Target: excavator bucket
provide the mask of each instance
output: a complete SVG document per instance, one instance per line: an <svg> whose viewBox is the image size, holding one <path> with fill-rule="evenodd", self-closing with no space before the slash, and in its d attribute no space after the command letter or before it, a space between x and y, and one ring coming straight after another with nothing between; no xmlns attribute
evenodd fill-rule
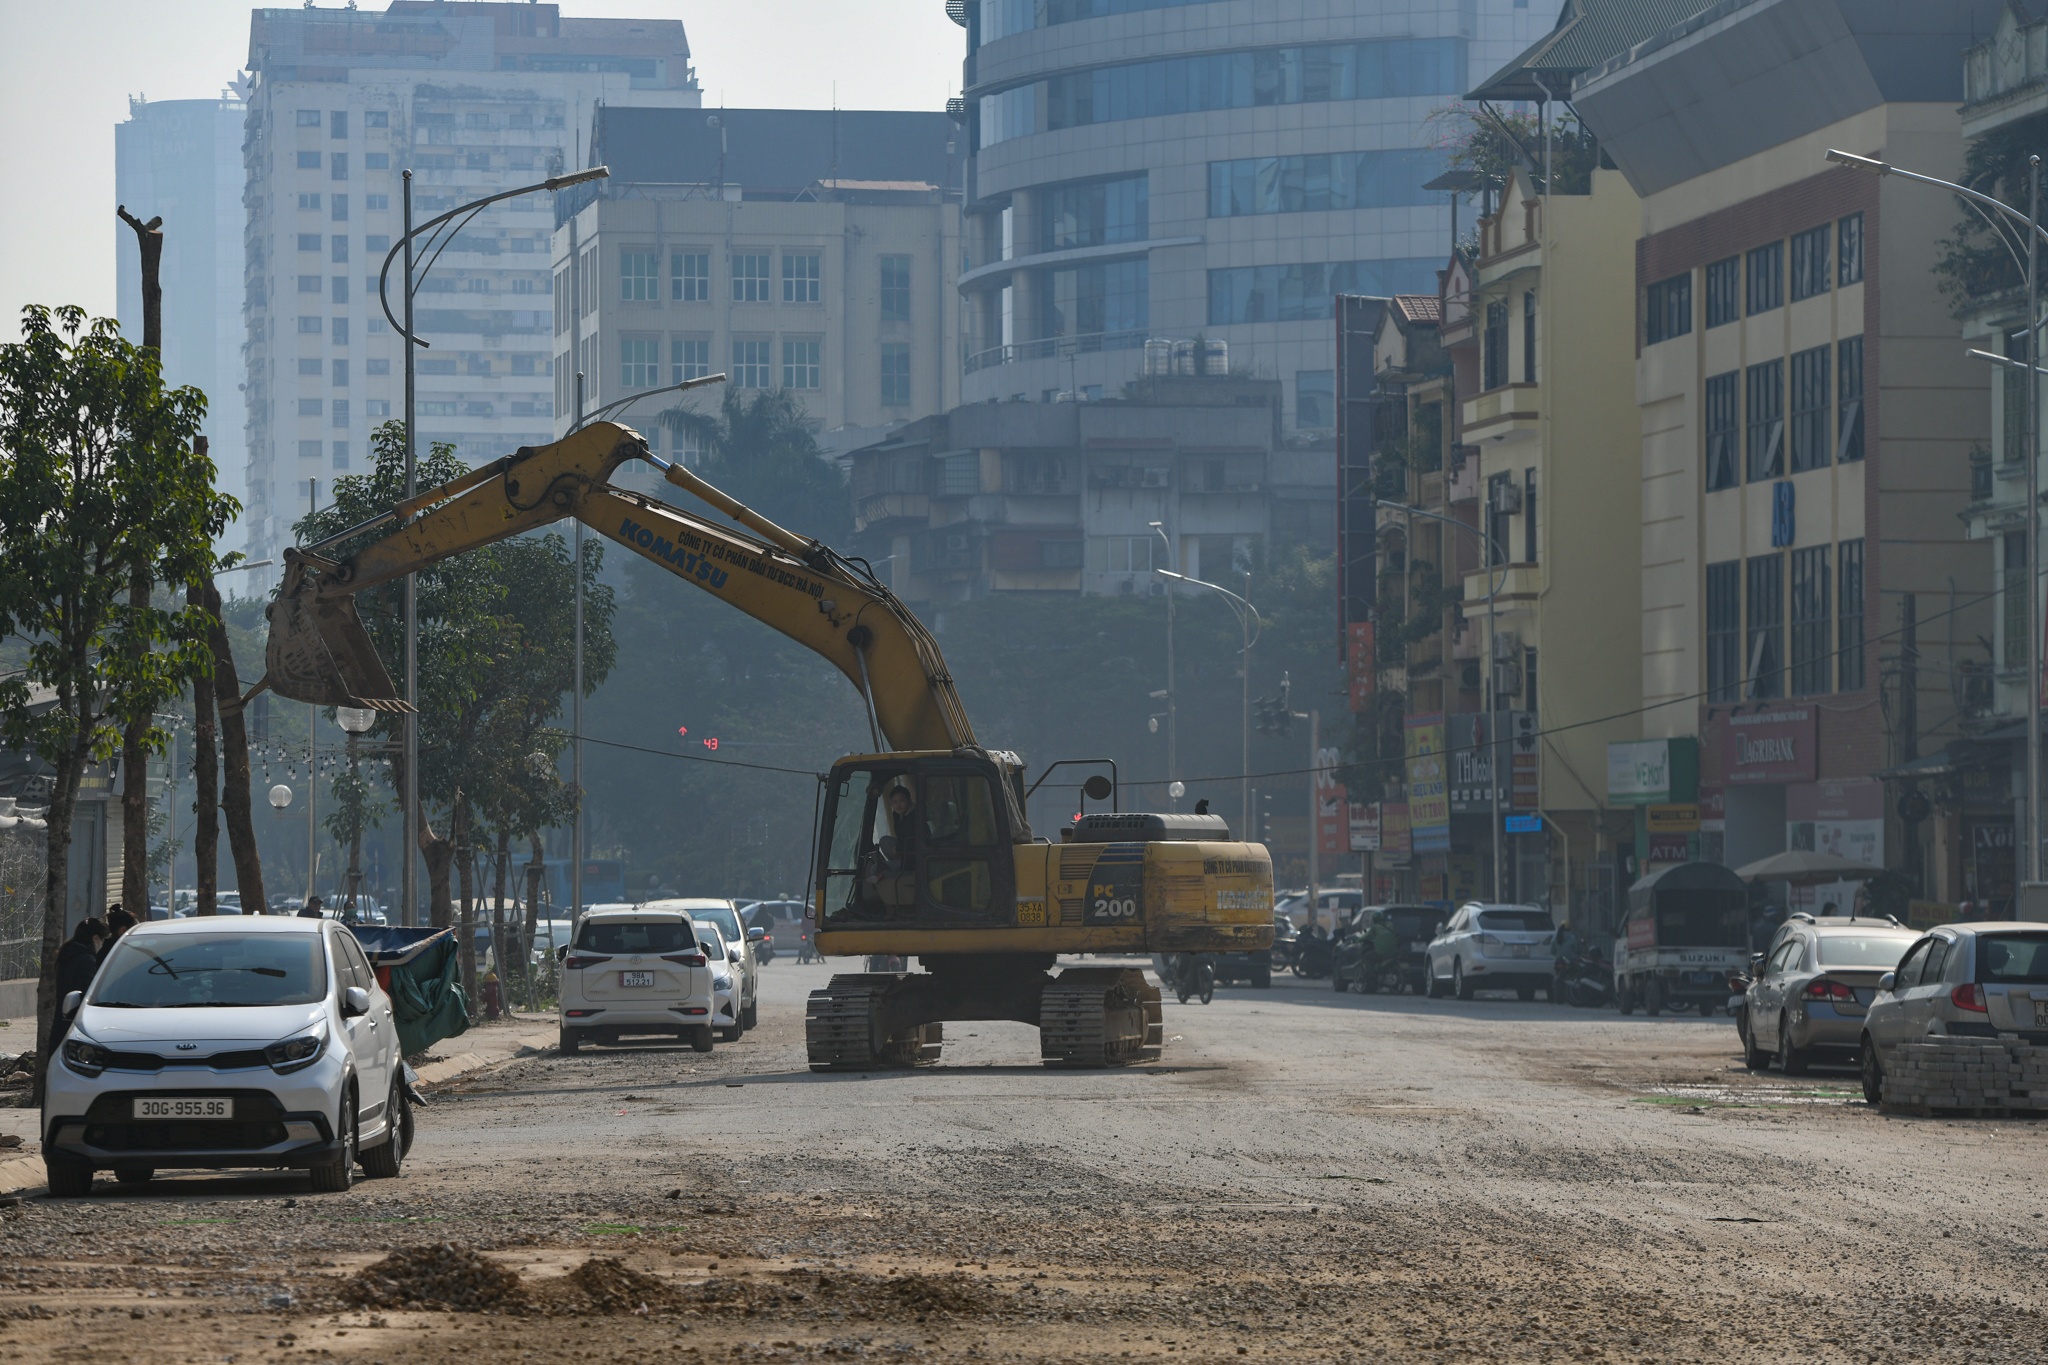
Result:
<svg viewBox="0 0 2048 1365"><path fill-rule="evenodd" d="M353 595L320 596L308 574L308 561L292 553L279 593L267 609L270 628L266 651L268 684L279 696L320 706L341 706L399 712L413 710L398 694L358 615Z"/></svg>

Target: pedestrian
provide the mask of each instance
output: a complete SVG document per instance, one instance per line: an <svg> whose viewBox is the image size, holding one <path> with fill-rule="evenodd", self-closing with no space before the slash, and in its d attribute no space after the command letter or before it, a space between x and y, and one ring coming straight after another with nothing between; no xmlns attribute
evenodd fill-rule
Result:
<svg viewBox="0 0 2048 1365"><path fill-rule="evenodd" d="M110 908L105 917L105 936L96 953L96 962L103 963L112 950L120 936L135 925L137 919L117 902Z"/></svg>
<svg viewBox="0 0 2048 1365"><path fill-rule="evenodd" d="M86 917L74 930L70 938L60 948L56 962L56 996L59 1003L58 1032L67 1026L70 1016L63 1012L62 1002L72 991L85 991L91 984L99 966L98 949L107 932L106 921L96 917Z"/></svg>
<svg viewBox="0 0 2048 1365"><path fill-rule="evenodd" d="M1821 917L1837 917L1840 913L1839 906L1836 901L1831 900L1824 903L1820 913Z"/></svg>
<svg viewBox="0 0 2048 1365"><path fill-rule="evenodd" d="M314 894L308 896L304 906L298 913L298 917L313 918L324 918L324 902L320 896Z"/></svg>

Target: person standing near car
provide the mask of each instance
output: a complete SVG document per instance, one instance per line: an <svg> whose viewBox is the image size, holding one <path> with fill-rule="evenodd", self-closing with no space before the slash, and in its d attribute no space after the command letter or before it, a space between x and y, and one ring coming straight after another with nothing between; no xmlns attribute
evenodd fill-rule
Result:
<svg viewBox="0 0 2048 1365"><path fill-rule="evenodd" d="M84 991L90 986L99 966L99 946L106 937L106 922L96 917L88 917L80 922L69 939L60 947L56 961L56 996L58 1003L57 1032L61 1033L69 1025L70 1015L64 1011L62 1001L73 991Z"/></svg>
<svg viewBox="0 0 2048 1365"><path fill-rule="evenodd" d="M324 901L318 894L308 896L303 908L298 912L298 917L309 918L324 918Z"/></svg>
<svg viewBox="0 0 2048 1365"><path fill-rule="evenodd" d="M120 936L135 925L137 919L117 902L110 908L105 917L105 935L96 952L96 963L103 963L117 942Z"/></svg>

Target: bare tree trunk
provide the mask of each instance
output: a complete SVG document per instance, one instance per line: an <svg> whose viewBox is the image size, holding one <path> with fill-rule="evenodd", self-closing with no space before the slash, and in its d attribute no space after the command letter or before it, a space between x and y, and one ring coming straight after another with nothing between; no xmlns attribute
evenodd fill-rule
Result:
<svg viewBox="0 0 2048 1365"><path fill-rule="evenodd" d="M140 920L147 920L149 903L148 854L149 817L147 791L149 761L146 742L153 718L145 715L131 718L123 729L122 770L123 865L120 892L121 905ZM136 233L140 253L143 312L143 347L161 357L162 337L160 266L163 243L160 215L144 223L121 207L117 207L117 215ZM152 583L146 567L140 563L130 567L129 600L130 610L140 615L149 608Z"/></svg>
<svg viewBox="0 0 2048 1365"><path fill-rule="evenodd" d="M492 952L499 990L501 1008L510 1013L510 962L526 957L523 943L507 941L505 904L508 886L509 832L502 827L496 831L492 858L494 887L491 935Z"/></svg>
<svg viewBox="0 0 2048 1365"><path fill-rule="evenodd" d="M526 868L526 881L527 889L524 939L526 950L521 959L528 1009L538 1007L532 968L532 948L537 935L537 921L541 904L545 870L543 846L540 833L534 830L530 835L531 858Z"/></svg>
<svg viewBox="0 0 2048 1365"><path fill-rule="evenodd" d="M216 702L211 678L202 673L195 676L193 692L194 712L194 747L193 768L195 781L194 836L196 913L203 917L217 914L219 794L218 756L216 742ZM187 607L205 610L205 592L197 582L187 587ZM205 437L199 437L198 448L204 454Z"/></svg>
<svg viewBox="0 0 2048 1365"><path fill-rule="evenodd" d="M54 785L47 817L45 896L41 950L41 964L37 992L37 1061L31 1100L41 1106L48 1070L62 1032L56 984L57 957L66 937L69 896L68 865L79 786L88 757L84 748L76 748L60 757L54 766Z"/></svg>
<svg viewBox="0 0 2048 1365"><path fill-rule="evenodd" d="M435 835L423 809L420 816L419 847L427 865L428 878L430 926L437 928L448 928L452 926L453 909L450 891L451 865L454 854L454 842Z"/></svg>
<svg viewBox="0 0 2048 1365"><path fill-rule="evenodd" d="M209 623L214 662L213 682L223 744L222 811L225 817L243 914L266 913L261 864L254 832L251 805L251 773L242 699L230 641L222 617L222 602L216 585L209 578L202 586Z"/></svg>
<svg viewBox="0 0 2048 1365"><path fill-rule="evenodd" d="M452 822L460 899L459 958L465 995L472 1018L477 1015L479 1001L475 930L474 893L474 864L471 836L473 817L467 799L458 790Z"/></svg>

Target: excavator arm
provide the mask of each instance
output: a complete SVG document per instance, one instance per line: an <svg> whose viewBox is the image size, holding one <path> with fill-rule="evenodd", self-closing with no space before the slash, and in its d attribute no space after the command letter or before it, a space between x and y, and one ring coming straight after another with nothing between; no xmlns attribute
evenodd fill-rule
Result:
<svg viewBox="0 0 2048 1365"><path fill-rule="evenodd" d="M827 658L862 695L879 745L894 751L952 749L977 743L937 643L912 613L862 565L777 525L680 466L657 459L638 432L602 421L549 445L522 450L409 500L387 515L343 532L319 546L286 550L284 584L269 608L268 685L284 697L316 704L405 710L354 609L353 595L454 556L570 517ZM750 535L608 483L613 471L632 458L654 463L668 482L746 527ZM322 548L358 538L391 519L398 529L344 558L324 557Z"/></svg>

